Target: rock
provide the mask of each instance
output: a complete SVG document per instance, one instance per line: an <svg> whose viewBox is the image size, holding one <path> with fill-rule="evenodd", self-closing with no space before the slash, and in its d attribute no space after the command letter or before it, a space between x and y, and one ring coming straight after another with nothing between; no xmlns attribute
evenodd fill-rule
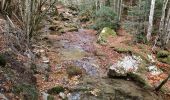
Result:
<svg viewBox="0 0 170 100"><path fill-rule="evenodd" d="M83 87L85 87L90 89L85 92L83 91L76 91L76 95L77 94L79 94L79 99L68 99L71 100L157 100L159 97L151 91L149 89L147 90L143 88L142 88L135 83L131 81L117 79L103 78L98 78L86 76L86 77L83 78L83 83L78 86ZM137 77L134 75L130 76L133 77ZM75 93L75 92L71 93L71 94ZM158 100L162 100L164 99L160 99ZM97 92L97 96L96 94ZM102 91L99 91L100 90Z"/></svg>
<svg viewBox="0 0 170 100"><path fill-rule="evenodd" d="M0 93L0 100L8 100L6 96L5 95Z"/></svg>
<svg viewBox="0 0 170 100"><path fill-rule="evenodd" d="M126 74L123 69L120 74L119 72L118 72L114 69L112 69L110 68L107 75L108 75L109 78L127 78L127 72Z"/></svg>
<svg viewBox="0 0 170 100"><path fill-rule="evenodd" d="M8 29L7 24L6 20L2 19L0 19L0 33L7 32L7 27Z"/></svg>
<svg viewBox="0 0 170 100"><path fill-rule="evenodd" d="M42 63L40 64L36 64L36 66L32 66L33 70L36 70L38 72L43 73L49 70L50 67L49 64Z"/></svg>
<svg viewBox="0 0 170 100"><path fill-rule="evenodd" d="M42 92L42 96L43 100L49 100L48 97L50 95L44 92Z"/></svg>
<svg viewBox="0 0 170 100"><path fill-rule="evenodd" d="M162 71L156 66L153 65L148 67L148 71L153 75L158 75L164 72Z"/></svg>
<svg viewBox="0 0 170 100"><path fill-rule="evenodd" d="M103 44L107 43L107 38L110 36L116 36L116 32L110 28L106 27L104 28L103 29L99 35L99 37L97 41L99 44Z"/></svg>
<svg viewBox="0 0 170 100"><path fill-rule="evenodd" d="M141 58L133 55L134 56L126 56L116 63L111 66L110 67L108 73L108 77L113 78L126 78L127 74L127 73L132 72L136 72L138 69L138 67L141 62Z"/></svg>
<svg viewBox="0 0 170 100"><path fill-rule="evenodd" d="M66 99L66 95L62 92L60 92L59 95L62 99Z"/></svg>
<svg viewBox="0 0 170 100"><path fill-rule="evenodd" d="M45 63L49 63L49 58L45 57L42 57L42 62Z"/></svg>

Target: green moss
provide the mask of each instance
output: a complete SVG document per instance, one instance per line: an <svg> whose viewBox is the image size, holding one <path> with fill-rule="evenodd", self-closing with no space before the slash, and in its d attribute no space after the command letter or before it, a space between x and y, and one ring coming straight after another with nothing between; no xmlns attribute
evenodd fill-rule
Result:
<svg viewBox="0 0 170 100"><path fill-rule="evenodd" d="M103 29L99 35L99 37L97 41L97 43L102 44L107 43L107 38L110 36L116 36L116 32L110 28L108 27L107 27L103 28Z"/></svg>
<svg viewBox="0 0 170 100"><path fill-rule="evenodd" d="M79 67L75 66L72 66L68 67L66 71L67 71L68 76L71 77L77 75L81 75L82 73L82 69Z"/></svg>
<svg viewBox="0 0 170 100"><path fill-rule="evenodd" d="M66 90L61 86L58 86L54 87L48 90L47 92L50 94L59 94L60 92L64 92Z"/></svg>
<svg viewBox="0 0 170 100"><path fill-rule="evenodd" d="M138 72L141 73L146 73L147 71L147 66L146 61L142 60L142 61L139 66L138 68Z"/></svg>
<svg viewBox="0 0 170 100"><path fill-rule="evenodd" d="M0 66L5 67L7 62L6 61L5 57L1 54L0 57Z"/></svg>
<svg viewBox="0 0 170 100"><path fill-rule="evenodd" d="M170 56L169 56L165 58L158 58L159 61L165 63L170 64Z"/></svg>
<svg viewBox="0 0 170 100"><path fill-rule="evenodd" d="M50 95L47 97L47 100L55 100L54 96Z"/></svg>
<svg viewBox="0 0 170 100"><path fill-rule="evenodd" d="M38 100L38 92L35 86L27 84L20 84L15 86L14 85L12 92L16 94L24 93L22 94L26 95L24 97L25 100Z"/></svg>
<svg viewBox="0 0 170 100"><path fill-rule="evenodd" d="M146 81L139 75L134 73L132 73L131 72L127 74L128 79L129 78L138 84L143 87L147 86L147 85Z"/></svg>
<svg viewBox="0 0 170 100"><path fill-rule="evenodd" d="M137 56L140 56L142 60L143 60L147 63L150 63L150 59L147 57L146 53L134 51L132 51L133 54Z"/></svg>
<svg viewBox="0 0 170 100"><path fill-rule="evenodd" d="M170 64L170 53L169 52L164 50L160 50L159 52L158 50L157 57L160 62L161 62L165 63Z"/></svg>
<svg viewBox="0 0 170 100"><path fill-rule="evenodd" d="M170 54L167 59L168 62L166 63L170 64Z"/></svg>
<svg viewBox="0 0 170 100"><path fill-rule="evenodd" d="M119 47L121 48L117 47L119 48L116 47L113 49L119 53L130 53L131 51L131 49L129 48L123 48Z"/></svg>
<svg viewBox="0 0 170 100"><path fill-rule="evenodd" d="M170 56L170 53L169 52L164 50L160 50L159 52L158 50L157 57L160 58L168 57L169 54Z"/></svg>

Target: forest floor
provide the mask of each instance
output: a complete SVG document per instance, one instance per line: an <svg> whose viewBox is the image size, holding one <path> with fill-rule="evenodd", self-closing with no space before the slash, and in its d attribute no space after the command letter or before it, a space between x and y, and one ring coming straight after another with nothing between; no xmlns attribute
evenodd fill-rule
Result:
<svg viewBox="0 0 170 100"><path fill-rule="evenodd" d="M39 32L43 33L34 41L33 45L33 51L36 56L35 63L37 68L32 68L34 71L34 75L36 79L36 86L39 92L39 96L40 100L52 100L48 98L50 97L56 100L65 100L66 98L69 100L123 100L127 99L132 100L169 100L170 96L170 88L170 81L167 82L162 91L165 92L155 92L154 89L163 80L167 77L167 70L169 70L170 66L161 62L157 61L156 56L152 50L152 47L147 45L138 43L134 44L133 42L133 36L125 31L124 29L119 29L116 36L112 36L108 37L106 45L97 44L97 40L100 34L96 30L84 28L82 27L88 25L88 22L84 23L78 22L79 18L76 14L76 11L71 10L63 5L56 5L59 12L59 15L62 14L59 18L57 16L49 17L42 23L45 23L45 27ZM140 76L143 79L139 80L128 78L111 78L108 76L109 70L112 66L120 62L124 62L124 58L127 65L135 64L134 67L126 66L128 72L133 72ZM50 89L55 88L63 87L65 91L60 91L60 93L48 93ZM140 81L144 80L147 86L141 85ZM133 69L137 67L137 69Z"/></svg>
<svg viewBox="0 0 170 100"><path fill-rule="evenodd" d="M152 51L152 47L147 45L138 43L134 44L132 41L133 37L123 29L117 30L117 36L113 37L112 36L108 37L108 41L106 45L101 45L97 43L98 36L98 32L92 29L83 28L79 25L86 26L86 23L77 23L78 17L74 16L71 10L61 5L57 6L60 15L62 13L66 20L55 20L55 18L51 19L53 20L52 24L47 25L45 29L47 33L43 34L38 46L40 48L35 48L35 51L40 51L40 58L36 62L44 63L48 62L50 67L50 71L44 74L36 74L38 90L44 95L48 90L52 88L57 86L61 86L65 88L64 94L54 95L55 100L58 100L64 98L63 96L67 97L70 100L77 100L81 99L86 100L106 100L123 99L127 98L132 99L141 99L148 100L155 99L160 99L164 98L159 95L154 94L152 89L145 90L147 89L143 88L136 84L137 82L133 81L130 79L113 79L107 78L108 71L110 67L123 58L130 55L128 52L131 51L134 55L141 56L142 59L147 62L151 62L151 60L154 60L154 64L140 64L140 74L150 86L153 88L158 85L161 81L167 77L167 72L158 72L158 74L154 74L145 67L156 66L159 70L159 67L165 69L165 70L169 68L169 65L161 63L157 61L155 55ZM57 26L60 22L60 26L78 26L81 28L70 30L69 27L61 30L65 32L58 31L60 28ZM77 74L76 70L72 69L72 67L77 67L81 69L81 72ZM74 75L70 77L68 70L73 70ZM169 81L164 87L169 87ZM149 54L152 58L148 58ZM124 51L120 51L121 48Z"/></svg>

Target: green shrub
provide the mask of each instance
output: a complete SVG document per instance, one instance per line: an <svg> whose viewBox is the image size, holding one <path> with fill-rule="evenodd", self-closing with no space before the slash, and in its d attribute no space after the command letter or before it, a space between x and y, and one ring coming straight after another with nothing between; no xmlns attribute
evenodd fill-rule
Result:
<svg viewBox="0 0 170 100"><path fill-rule="evenodd" d="M135 41L135 42L140 43L147 43L147 39L145 34L143 32L139 34L136 34Z"/></svg>
<svg viewBox="0 0 170 100"><path fill-rule="evenodd" d="M58 86L54 87L48 90L47 92L50 94L59 94L60 92L64 92L66 90L61 86Z"/></svg>
<svg viewBox="0 0 170 100"><path fill-rule="evenodd" d="M94 16L95 18L95 23L94 28L98 30L101 29L105 28L103 27L108 27L113 29L116 30L119 28L119 24L117 19L117 15L116 15L111 7L108 7L104 6L102 7L98 10Z"/></svg>
<svg viewBox="0 0 170 100"><path fill-rule="evenodd" d="M27 84L20 84L13 87L13 93L18 94L23 93L24 95L24 100L38 100L38 92L35 86Z"/></svg>

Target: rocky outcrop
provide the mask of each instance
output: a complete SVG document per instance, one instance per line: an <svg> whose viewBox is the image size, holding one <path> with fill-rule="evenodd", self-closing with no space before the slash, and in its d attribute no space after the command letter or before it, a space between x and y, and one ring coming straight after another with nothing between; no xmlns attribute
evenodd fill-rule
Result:
<svg viewBox="0 0 170 100"><path fill-rule="evenodd" d="M159 98L159 100L163 100L156 95L150 91L145 89L143 89L138 86L132 82L130 81L118 79L110 79L106 78L104 79L100 78L88 77L88 76L83 79L83 83L78 86L74 87L76 88L76 92L72 92L71 94L73 95L72 97L80 98L82 100L157 100ZM70 97L69 100L71 100Z"/></svg>

